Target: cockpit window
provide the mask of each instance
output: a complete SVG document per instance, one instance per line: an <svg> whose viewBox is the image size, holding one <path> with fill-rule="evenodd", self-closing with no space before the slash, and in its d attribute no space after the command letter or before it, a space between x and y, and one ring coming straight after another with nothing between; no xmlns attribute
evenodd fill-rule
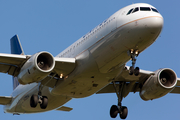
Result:
<svg viewBox="0 0 180 120"><path fill-rule="evenodd" d="M140 7L140 11L150 11L152 10L148 7Z"/></svg>
<svg viewBox="0 0 180 120"><path fill-rule="evenodd" d="M152 11L159 13L157 9L153 8L152 9L151 7Z"/></svg>
<svg viewBox="0 0 180 120"><path fill-rule="evenodd" d="M131 8L127 14L128 15L132 12L134 8L132 10Z"/></svg>
<svg viewBox="0 0 180 120"><path fill-rule="evenodd" d="M148 7L138 7L130 9L126 15L128 15L132 13L134 13L138 11L151 11L159 13L157 9Z"/></svg>
<svg viewBox="0 0 180 120"><path fill-rule="evenodd" d="M139 8L137 6L133 11L132 13L139 11Z"/></svg>

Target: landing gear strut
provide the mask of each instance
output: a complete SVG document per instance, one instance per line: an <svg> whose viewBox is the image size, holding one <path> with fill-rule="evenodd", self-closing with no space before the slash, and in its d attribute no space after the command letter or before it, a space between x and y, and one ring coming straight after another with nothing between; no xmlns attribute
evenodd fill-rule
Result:
<svg viewBox="0 0 180 120"><path fill-rule="evenodd" d="M133 75L134 74L136 76L140 75L139 74L139 67L136 67L135 69L136 57L139 55L139 51L138 50L134 50L132 49L128 51L128 53L131 57L132 65L129 69L129 75Z"/></svg>
<svg viewBox="0 0 180 120"><path fill-rule="evenodd" d="M39 83L39 87L37 88L39 88L38 93L38 95L32 95L30 99L30 105L32 108L36 108L38 103L40 104L41 109L46 109L46 108L48 104L48 100L47 96L42 96L41 89L42 91L42 87Z"/></svg>
<svg viewBox="0 0 180 120"><path fill-rule="evenodd" d="M122 102L123 97L122 92L123 94L123 88L126 83L124 82L120 82L119 85L119 92L117 89L115 83L115 81L113 81L113 83L118 99L118 105L116 106L117 105L112 105L111 109L110 110L110 114L111 118L116 118L118 113L119 113L121 119L126 119L128 112L128 110L126 106L122 106L121 102Z"/></svg>

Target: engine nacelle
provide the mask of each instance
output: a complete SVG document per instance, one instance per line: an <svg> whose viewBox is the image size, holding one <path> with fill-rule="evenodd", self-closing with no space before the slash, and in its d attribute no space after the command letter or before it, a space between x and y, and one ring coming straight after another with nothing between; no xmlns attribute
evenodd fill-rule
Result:
<svg viewBox="0 0 180 120"><path fill-rule="evenodd" d="M54 69L55 63L54 57L49 53L47 52L40 52L38 53L37 53L31 56L31 57L23 66L20 71L19 75L17 76L19 83L24 84L29 84L35 82L37 82L43 79L50 74L50 72Z"/></svg>
<svg viewBox="0 0 180 120"><path fill-rule="evenodd" d="M155 72L155 75L151 75L145 82L143 85L141 90L140 91L140 96L144 101L145 99L145 101L154 99L159 98L165 95L174 89L177 83L177 78L176 74L173 70L166 68L162 69L160 69Z"/></svg>

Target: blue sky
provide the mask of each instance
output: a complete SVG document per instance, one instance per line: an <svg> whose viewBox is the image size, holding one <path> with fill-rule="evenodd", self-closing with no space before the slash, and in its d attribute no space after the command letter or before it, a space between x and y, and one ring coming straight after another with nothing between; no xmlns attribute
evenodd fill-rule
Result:
<svg viewBox="0 0 180 120"><path fill-rule="evenodd" d="M179 13L179 7L180 1L178 0L169 1L161 0L93 0L89 1L81 0L72 1L54 0L49 1L47 0L28 0L24 1L20 0L0 0L0 53L10 53L10 42L9 40L13 35L18 34L25 53L31 55L40 51L47 51L51 53L55 56L78 39L122 7L126 6L133 3L149 3L157 8L164 18L164 27L162 33L155 43L139 55L137 62L137 65L142 69L154 71L160 68L172 68L180 78L180 68L179 37L180 18ZM50 111L45 113L14 116L11 114L3 114L3 106L0 106L0 113L1 119L12 120L19 120L24 119L28 120L37 119L42 119L46 120L50 119L71 120L75 119L82 120L100 120L98 119L111 120L109 113L110 106L117 103L117 98L115 94L106 94L96 95L96 94L89 97L80 99L74 99L65 105L74 108L71 112ZM180 94L169 94L159 99L151 101L144 101L139 97L139 93L132 93L123 100L123 105L127 106L129 111L127 120L157 120L161 119L165 120L174 119L179 119L180 101ZM0 78L1 82L0 87L0 96L7 96L11 94L12 90L12 83L11 76L4 74L0 74ZM118 116L115 120L120 120Z"/></svg>

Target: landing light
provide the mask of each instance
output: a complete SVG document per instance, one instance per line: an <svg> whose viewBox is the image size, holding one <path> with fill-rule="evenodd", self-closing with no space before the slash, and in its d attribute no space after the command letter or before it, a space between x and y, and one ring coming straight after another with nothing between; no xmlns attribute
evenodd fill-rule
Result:
<svg viewBox="0 0 180 120"><path fill-rule="evenodd" d="M60 78L63 78L63 74L60 74Z"/></svg>

